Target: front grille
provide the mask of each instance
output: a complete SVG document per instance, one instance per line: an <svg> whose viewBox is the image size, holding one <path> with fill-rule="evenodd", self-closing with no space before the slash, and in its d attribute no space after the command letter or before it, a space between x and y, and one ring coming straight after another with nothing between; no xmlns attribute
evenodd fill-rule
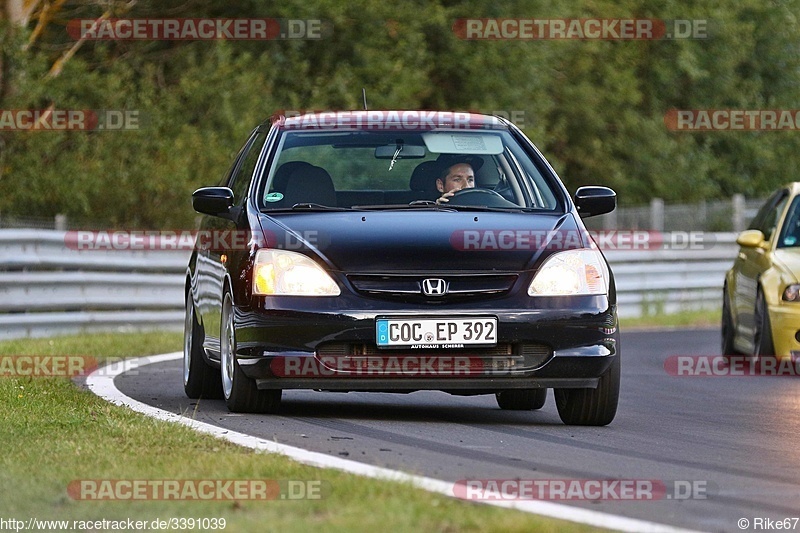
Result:
<svg viewBox="0 0 800 533"><path fill-rule="evenodd" d="M356 290L362 293L382 297L395 298L400 297L406 299L411 296L416 296L429 300L449 300L491 295L503 294L509 291L518 278L517 274L433 274L416 275L372 274L351 274L347 276ZM425 296L422 291L422 281L428 278L444 279L448 288L446 295Z"/></svg>

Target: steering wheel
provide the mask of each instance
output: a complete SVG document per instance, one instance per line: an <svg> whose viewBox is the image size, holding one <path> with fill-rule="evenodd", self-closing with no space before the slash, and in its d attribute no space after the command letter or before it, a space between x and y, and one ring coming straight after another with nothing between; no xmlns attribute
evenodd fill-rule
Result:
<svg viewBox="0 0 800 533"><path fill-rule="evenodd" d="M451 204L470 206L503 207L520 207L517 205L507 200L500 194L494 190L479 188L465 188L454 193L450 200Z"/></svg>

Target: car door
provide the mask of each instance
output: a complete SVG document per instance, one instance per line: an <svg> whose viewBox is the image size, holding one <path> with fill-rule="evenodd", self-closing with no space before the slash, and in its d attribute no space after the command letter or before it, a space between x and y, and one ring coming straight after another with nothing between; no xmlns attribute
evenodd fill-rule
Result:
<svg viewBox="0 0 800 533"><path fill-rule="evenodd" d="M201 316L205 335L204 347L213 360L219 358L219 338L223 289L227 268L225 264L232 253L236 253L236 249L225 249L231 245L235 246L241 241L239 229L233 219L209 216L204 216L201 223L200 234L205 240L207 246L198 251L197 260L198 312ZM265 131L255 130L238 155L229 172L219 185L231 188L234 198L234 208L241 208L244 204L255 169L267 136Z"/></svg>
<svg viewBox="0 0 800 533"><path fill-rule="evenodd" d="M741 247L734 265L734 305L737 315L737 335L748 342L748 353L752 348L752 342L755 330L755 309L758 291L759 277L771 266L771 253L777 225L785 207L789 196L789 191L784 189L773 194L761 208L747 229L761 230L766 240L762 246L750 247Z"/></svg>

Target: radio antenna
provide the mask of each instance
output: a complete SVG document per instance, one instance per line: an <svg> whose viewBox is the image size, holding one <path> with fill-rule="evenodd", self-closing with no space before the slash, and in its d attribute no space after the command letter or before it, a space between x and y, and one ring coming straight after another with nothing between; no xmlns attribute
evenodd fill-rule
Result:
<svg viewBox="0 0 800 533"><path fill-rule="evenodd" d="M366 94L366 89L364 88L362 88L362 94L364 109L364 111L367 111L368 109Z"/></svg>

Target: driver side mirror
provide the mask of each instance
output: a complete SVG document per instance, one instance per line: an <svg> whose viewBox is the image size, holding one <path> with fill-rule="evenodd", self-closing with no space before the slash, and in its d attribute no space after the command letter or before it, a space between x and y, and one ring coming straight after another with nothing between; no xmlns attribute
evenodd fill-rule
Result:
<svg viewBox="0 0 800 533"><path fill-rule="evenodd" d="M192 204L195 211L208 215L225 218L229 217L229 212L234 202L234 196L232 190L227 187L205 187L196 190L192 195Z"/></svg>
<svg viewBox="0 0 800 533"><path fill-rule="evenodd" d="M616 193L611 189L607 187L597 186L585 186L577 189L574 201L580 216L584 218L608 213L612 211L616 208Z"/></svg>

